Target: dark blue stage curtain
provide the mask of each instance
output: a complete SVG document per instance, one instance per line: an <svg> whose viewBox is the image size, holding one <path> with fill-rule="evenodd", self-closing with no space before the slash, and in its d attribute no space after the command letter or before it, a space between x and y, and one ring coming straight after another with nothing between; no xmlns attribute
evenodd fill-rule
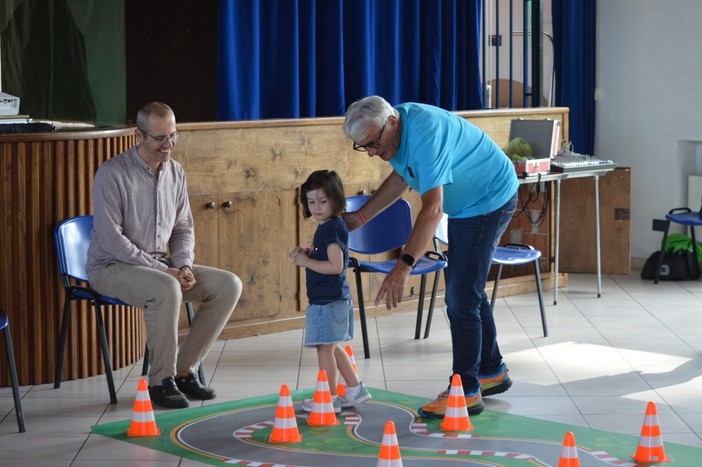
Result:
<svg viewBox="0 0 702 467"><path fill-rule="evenodd" d="M451 110L482 109L481 85L479 72L480 0L219 0L218 120L241 120L333 116L343 115L347 106L353 101L371 94L381 95L393 104L408 101L429 103Z"/></svg>
<svg viewBox="0 0 702 467"><path fill-rule="evenodd" d="M595 104L594 95L596 75L595 61L596 57L596 2L577 0L553 0L552 7L556 76L556 105L569 107L569 133L575 152L593 155L595 124Z"/></svg>

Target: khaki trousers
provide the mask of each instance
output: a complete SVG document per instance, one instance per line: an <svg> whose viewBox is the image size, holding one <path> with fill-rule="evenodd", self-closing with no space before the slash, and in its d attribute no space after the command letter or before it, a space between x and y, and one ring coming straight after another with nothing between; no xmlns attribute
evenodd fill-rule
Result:
<svg viewBox="0 0 702 467"><path fill-rule="evenodd" d="M205 357L225 326L242 293L242 282L236 275L228 271L200 265L193 265L193 272L197 282L193 288L183 293L177 280L167 273L151 268L119 262L114 262L98 273L91 285L98 293L116 298L142 309L147 331L147 343L150 355L149 386L160 385L163 379L194 370ZM178 348L178 324L181 307L184 301L198 305L189 333Z"/></svg>

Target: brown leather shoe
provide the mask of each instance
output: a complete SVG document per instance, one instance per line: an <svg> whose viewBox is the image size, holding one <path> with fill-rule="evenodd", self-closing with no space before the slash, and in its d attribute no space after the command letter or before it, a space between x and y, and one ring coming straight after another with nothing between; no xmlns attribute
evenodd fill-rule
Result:
<svg viewBox="0 0 702 467"><path fill-rule="evenodd" d="M216 392L213 388L207 387L201 384L197 376L193 371L185 377L176 377L175 380L177 387L182 393L194 399L203 400L210 400L216 398Z"/></svg>

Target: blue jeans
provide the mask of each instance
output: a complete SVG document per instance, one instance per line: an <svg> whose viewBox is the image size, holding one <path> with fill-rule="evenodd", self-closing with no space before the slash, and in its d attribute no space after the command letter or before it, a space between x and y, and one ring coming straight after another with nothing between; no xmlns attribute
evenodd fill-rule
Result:
<svg viewBox="0 0 702 467"><path fill-rule="evenodd" d="M485 375L492 374L499 370L502 360L496 337L496 328L492 311L485 290L488 275L495 249L515 210L518 196L516 195L500 208L487 214L468 218L448 219L448 263L446 293L445 297L451 330L453 354L453 373L461 376L465 394L472 394L480 389L478 374Z"/></svg>

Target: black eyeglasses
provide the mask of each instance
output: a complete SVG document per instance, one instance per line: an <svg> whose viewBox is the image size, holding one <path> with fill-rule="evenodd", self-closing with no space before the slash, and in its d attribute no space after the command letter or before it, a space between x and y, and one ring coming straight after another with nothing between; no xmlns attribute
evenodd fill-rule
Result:
<svg viewBox="0 0 702 467"><path fill-rule="evenodd" d="M152 138L154 140L159 144L164 144L167 140L174 144L177 142L180 132L178 131L174 132L169 135L165 135L155 136L151 135L145 131L143 129L139 128L140 131L147 136Z"/></svg>
<svg viewBox="0 0 702 467"><path fill-rule="evenodd" d="M380 141L382 137L385 128L387 124L388 120L387 119L381 128L379 135L375 140L369 143L364 145L360 145L354 142L353 147L354 150L364 152L368 151L368 149L376 149L380 147Z"/></svg>

